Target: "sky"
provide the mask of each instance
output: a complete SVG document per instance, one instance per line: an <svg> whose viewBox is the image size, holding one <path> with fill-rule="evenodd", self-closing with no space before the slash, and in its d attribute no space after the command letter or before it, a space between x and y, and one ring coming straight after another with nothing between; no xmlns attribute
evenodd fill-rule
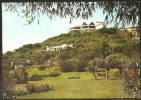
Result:
<svg viewBox="0 0 141 100"><path fill-rule="evenodd" d="M29 25L24 25L26 24L26 20L18 16L17 13L6 12L3 10L4 6L2 3L2 42L3 48L2 46L3 52L4 53L6 53L8 51L14 51L14 49L17 49L23 45L28 44L40 43L49 38L55 36L59 35L62 33L67 33L70 27L78 25L82 25L83 22L89 23L99 21L104 21L105 17L105 15L103 15L103 13L101 9L97 9L95 13L94 12L94 17L90 17L88 20L80 19L73 20L71 24L69 22L69 18L63 19L59 17L56 17L55 20L52 20L45 15L41 16L40 19L40 24L38 25L37 21L36 21Z"/></svg>

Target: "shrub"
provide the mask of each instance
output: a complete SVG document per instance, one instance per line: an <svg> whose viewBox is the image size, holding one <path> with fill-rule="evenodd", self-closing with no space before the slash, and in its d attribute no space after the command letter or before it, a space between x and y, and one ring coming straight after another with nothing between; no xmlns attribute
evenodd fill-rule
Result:
<svg viewBox="0 0 141 100"><path fill-rule="evenodd" d="M28 94L30 94L30 91L28 90L29 89L24 86L16 86L13 91L14 91L14 95L19 95L17 96Z"/></svg>
<svg viewBox="0 0 141 100"><path fill-rule="evenodd" d="M41 78L48 77L50 76L50 74L44 74L39 76L43 77Z"/></svg>
<svg viewBox="0 0 141 100"><path fill-rule="evenodd" d="M42 66L38 67L38 70L45 70L46 67L45 66Z"/></svg>
<svg viewBox="0 0 141 100"><path fill-rule="evenodd" d="M75 68L72 67L73 65L74 64L68 61L62 61L60 62L61 70L61 71L65 72L69 72L74 71L73 69Z"/></svg>
<svg viewBox="0 0 141 100"><path fill-rule="evenodd" d="M60 75L61 75L61 71L57 68L52 68L52 70L49 70L51 71L45 74L36 74L30 75L32 76L28 79L31 81L37 81L41 80L46 77L56 77Z"/></svg>
<svg viewBox="0 0 141 100"><path fill-rule="evenodd" d="M15 87L16 83L16 81L14 77L13 76L13 71L10 71L8 67L6 68L4 68L2 72L2 98L5 99L13 99L14 98L13 93L13 88Z"/></svg>
<svg viewBox="0 0 141 100"><path fill-rule="evenodd" d="M49 77L56 77L60 75L61 75L61 74L60 70L56 70L52 71L49 75Z"/></svg>
<svg viewBox="0 0 141 100"><path fill-rule="evenodd" d="M27 83L28 79L29 81L28 73L26 72L26 68L17 68L19 69L15 69L13 72L13 76L16 81L16 82L21 84L22 83Z"/></svg>
<svg viewBox="0 0 141 100"><path fill-rule="evenodd" d="M51 88L49 88L49 84L40 84L42 85L34 84L27 84L26 87L26 89L27 87L30 92L31 93L40 92L47 91Z"/></svg>
<svg viewBox="0 0 141 100"><path fill-rule="evenodd" d="M34 75L30 75L32 76L28 79L31 81L37 81L42 80L42 76L37 74L32 74Z"/></svg>
<svg viewBox="0 0 141 100"><path fill-rule="evenodd" d="M19 96L28 94L33 93L42 92L47 91L53 89L53 84L51 88L50 89L49 84L40 84L42 85L34 84L27 84L23 86L19 85L21 86L16 86L13 90L14 95L18 95Z"/></svg>

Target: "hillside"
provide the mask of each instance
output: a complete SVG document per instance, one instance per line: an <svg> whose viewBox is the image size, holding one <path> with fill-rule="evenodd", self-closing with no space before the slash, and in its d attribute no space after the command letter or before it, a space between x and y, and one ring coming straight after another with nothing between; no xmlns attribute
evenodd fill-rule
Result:
<svg viewBox="0 0 141 100"><path fill-rule="evenodd" d="M10 52L10 51L3 55L3 59L4 63L11 64L9 63L14 62L16 64L21 64L26 66L33 65L41 65L54 66L58 66L62 68L62 71L84 71L86 66L87 66L89 61L97 57L102 58L100 59L105 59L112 55L121 56L121 55L130 58L135 57L135 58L139 57L140 51L140 40L135 37L138 37L134 35L127 31L122 31L118 29L112 28L104 28L98 30L87 32L71 32L50 38L46 40L41 43L32 44L24 45L21 47L15 50L15 52ZM52 47L53 46L59 46L63 44L73 44L73 47L69 47L61 49L57 49L53 51L46 51L46 46Z"/></svg>

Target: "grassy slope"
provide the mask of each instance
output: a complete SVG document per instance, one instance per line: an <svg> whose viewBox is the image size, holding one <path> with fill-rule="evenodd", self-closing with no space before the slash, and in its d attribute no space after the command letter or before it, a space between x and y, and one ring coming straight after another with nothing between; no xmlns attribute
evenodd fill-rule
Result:
<svg viewBox="0 0 141 100"><path fill-rule="evenodd" d="M108 80L101 76L98 80L94 80L92 74L88 72L73 72L61 73L63 74L59 76L54 78L48 77L43 80L34 82L39 84L42 83L46 83L53 84L55 89L47 92L35 93L28 95L20 96L17 98L39 98L37 99L42 98L42 99L45 98L123 98L122 85L121 87L122 81L122 79L115 77L113 77L113 72L117 69L113 69L110 74L110 79ZM67 77L73 75L80 75L81 78L79 79L67 79L69 78Z"/></svg>

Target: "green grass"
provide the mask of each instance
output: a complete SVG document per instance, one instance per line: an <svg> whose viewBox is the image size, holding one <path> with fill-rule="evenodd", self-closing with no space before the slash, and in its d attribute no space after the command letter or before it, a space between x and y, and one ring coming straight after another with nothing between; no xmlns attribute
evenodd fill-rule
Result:
<svg viewBox="0 0 141 100"><path fill-rule="evenodd" d="M51 90L47 92L35 93L33 93L29 95L17 96L17 99L30 99L37 98L35 99L56 98L124 98L124 94L122 90L122 79L119 78L121 77L114 77L113 74L116 69L112 69L111 73L110 74L110 79L108 80L105 79L105 77L101 76L96 80L94 80L92 74L88 72L70 72L62 73L60 76L56 77L48 77L43 80L39 81L29 81L29 83L39 83L37 84L47 83L54 86L54 90ZM73 75L79 75L80 77L80 79L68 79L68 76L72 76ZM46 72L47 71L42 71L42 74ZM27 71L31 72L28 70L27 70ZM33 72L35 72L34 70ZM37 70L36 71L37 73ZM39 74L39 71L38 72Z"/></svg>

